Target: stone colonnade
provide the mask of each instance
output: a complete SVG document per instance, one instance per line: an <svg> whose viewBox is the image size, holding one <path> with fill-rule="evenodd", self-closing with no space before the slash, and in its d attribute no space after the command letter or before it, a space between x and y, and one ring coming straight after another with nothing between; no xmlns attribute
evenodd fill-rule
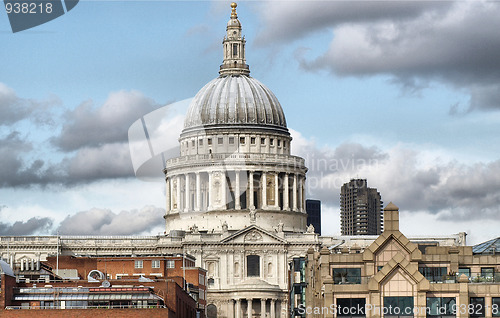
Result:
<svg viewBox="0 0 500 318"><path fill-rule="evenodd" d="M264 298L260 298L256 299L252 298L237 298L229 301L228 318L280 318L281 316L279 313L280 308L277 308L278 303L281 302L281 308L287 308L286 300L279 300L275 298L268 299Z"/></svg>
<svg viewBox="0 0 500 318"><path fill-rule="evenodd" d="M166 181L166 202L167 212L201 212L215 210L236 209L234 210L249 209L277 210L303 212L305 209L305 176L301 174L285 172L245 171L231 170L233 171L217 171L186 173L167 176Z"/></svg>

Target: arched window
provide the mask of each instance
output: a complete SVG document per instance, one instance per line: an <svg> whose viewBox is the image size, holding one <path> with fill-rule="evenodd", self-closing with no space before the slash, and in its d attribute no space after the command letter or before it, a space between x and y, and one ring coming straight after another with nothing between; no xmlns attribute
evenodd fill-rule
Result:
<svg viewBox="0 0 500 318"><path fill-rule="evenodd" d="M216 318L217 316L217 307L213 304L209 304L207 307L207 318Z"/></svg>
<svg viewBox="0 0 500 318"><path fill-rule="evenodd" d="M248 255L247 258L247 277L256 277L260 276L260 256L256 255Z"/></svg>

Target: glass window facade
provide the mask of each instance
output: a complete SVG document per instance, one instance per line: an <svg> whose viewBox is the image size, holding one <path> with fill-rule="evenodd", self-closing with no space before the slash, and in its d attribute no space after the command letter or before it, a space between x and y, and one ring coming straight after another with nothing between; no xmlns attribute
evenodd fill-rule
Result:
<svg viewBox="0 0 500 318"><path fill-rule="evenodd" d="M492 300L492 308L491 306L492 316L495 317L500 317L500 297L493 297Z"/></svg>
<svg viewBox="0 0 500 318"><path fill-rule="evenodd" d="M431 282L442 282L445 278L446 280L447 272L447 268L445 267L420 267L419 270L425 278L429 280Z"/></svg>
<svg viewBox="0 0 500 318"><path fill-rule="evenodd" d="M366 298L337 298L337 317L366 317L365 307L366 305Z"/></svg>
<svg viewBox="0 0 500 318"><path fill-rule="evenodd" d="M359 268L333 268L333 272L334 282L336 284L361 284L361 269Z"/></svg>
<svg viewBox="0 0 500 318"><path fill-rule="evenodd" d="M453 297L427 297L427 317L441 317L446 318L444 317L450 318L456 316L456 299Z"/></svg>
<svg viewBox="0 0 500 318"><path fill-rule="evenodd" d="M484 297L471 297L469 303L469 316L472 317L485 317L485 301Z"/></svg>
<svg viewBox="0 0 500 318"><path fill-rule="evenodd" d="M414 301L413 297L384 297L384 318L409 317L414 317L413 313Z"/></svg>

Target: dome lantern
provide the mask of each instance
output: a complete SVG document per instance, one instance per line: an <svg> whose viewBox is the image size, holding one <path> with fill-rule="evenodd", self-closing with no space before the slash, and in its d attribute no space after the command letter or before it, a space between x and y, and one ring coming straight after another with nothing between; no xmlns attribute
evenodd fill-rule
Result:
<svg viewBox="0 0 500 318"><path fill-rule="evenodd" d="M219 73L221 75L236 75L241 74L248 75L250 72L249 67L246 63L245 50L245 40L241 33L241 24L237 17L236 9L237 5L234 1L231 5L232 10L230 19L227 25L227 33L223 40L223 53L224 58Z"/></svg>

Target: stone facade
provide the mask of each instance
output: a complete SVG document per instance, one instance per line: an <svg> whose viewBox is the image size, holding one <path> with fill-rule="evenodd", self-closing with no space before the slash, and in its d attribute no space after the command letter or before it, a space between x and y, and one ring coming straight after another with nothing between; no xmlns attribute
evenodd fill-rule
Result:
<svg viewBox="0 0 500 318"><path fill-rule="evenodd" d="M372 317L492 317L500 315L500 265L500 256L474 255L471 247L464 246L464 234L455 245L445 246L429 241L412 242L399 231L399 212L397 207L391 203L384 209L385 227L383 234L379 236L365 249L350 249L330 250L324 246L319 252L310 249L308 253L307 271L309 286L306 306L295 310L303 317L339 317L343 316ZM406 314L391 312L388 307L409 308L414 311ZM359 305L365 307L366 311L344 314L343 308L351 309Z"/></svg>

